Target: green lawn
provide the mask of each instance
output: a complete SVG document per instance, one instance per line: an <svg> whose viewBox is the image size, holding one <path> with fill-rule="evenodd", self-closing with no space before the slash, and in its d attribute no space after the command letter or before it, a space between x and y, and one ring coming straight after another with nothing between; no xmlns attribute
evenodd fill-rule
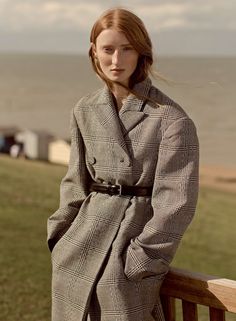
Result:
<svg viewBox="0 0 236 321"><path fill-rule="evenodd" d="M57 208L59 199L59 185L61 178L66 173L66 167L33 161L16 160L0 155L0 296L0 320L7 321L50 321L50 278L51 274L50 257L46 243L46 225L47 217ZM197 212L192 224L186 233L173 265L191 270L226 278L236 279L236 257L235 253L236 235L235 231L236 221L235 211L236 207L236 198L234 194L227 193L201 188ZM235 315L229 315L228 320L236 320ZM200 321L205 319L204 314Z"/></svg>

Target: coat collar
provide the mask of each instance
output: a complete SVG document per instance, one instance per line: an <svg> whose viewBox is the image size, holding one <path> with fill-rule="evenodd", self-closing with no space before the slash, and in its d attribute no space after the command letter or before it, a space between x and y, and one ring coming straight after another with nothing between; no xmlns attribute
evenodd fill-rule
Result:
<svg viewBox="0 0 236 321"><path fill-rule="evenodd" d="M119 144L126 154L128 154L124 136L132 129L143 119L145 115L142 109L146 99L138 98L133 95L129 95L121 109L118 114L115 106L113 102L112 95L110 91L106 85L102 91L100 96L95 104L94 110L100 123L104 126L108 136L109 136ZM135 85L133 89L136 92L141 96L148 96L148 93L152 84L150 78L148 78L143 81Z"/></svg>

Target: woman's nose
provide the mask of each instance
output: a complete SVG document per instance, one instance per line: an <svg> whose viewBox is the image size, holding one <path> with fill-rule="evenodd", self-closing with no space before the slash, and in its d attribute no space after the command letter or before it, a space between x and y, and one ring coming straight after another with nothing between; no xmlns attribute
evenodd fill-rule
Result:
<svg viewBox="0 0 236 321"><path fill-rule="evenodd" d="M112 56L112 64L115 65L119 65L120 59L121 61L120 53L117 49L116 52L115 50Z"/></svg>

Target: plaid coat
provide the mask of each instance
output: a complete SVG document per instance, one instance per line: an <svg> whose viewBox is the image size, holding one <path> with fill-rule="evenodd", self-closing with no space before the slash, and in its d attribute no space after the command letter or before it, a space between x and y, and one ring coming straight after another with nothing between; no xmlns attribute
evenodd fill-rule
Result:
<svg viewBox="0 0 236 321"><path fill-rule="evenodd" d="M71 121L71 152L68 170L61 183L59 209L48 219L48 243L52 253L52 321L164 321L159 294L161 284L182 237L194 214L198 195L198 140L195 127L192 121L181 107L152 85L151 81L148 77L145 81L135 85L134 90L140 94L149 96L158 103L159 107L130 95L118 113L113 103L112 96L106 86L92 94L82 98L72 110ZM95 192L89 192L88 187L91 180L98 182L106 182L142 186L153 186L152 197L112 196Z"/></svg>

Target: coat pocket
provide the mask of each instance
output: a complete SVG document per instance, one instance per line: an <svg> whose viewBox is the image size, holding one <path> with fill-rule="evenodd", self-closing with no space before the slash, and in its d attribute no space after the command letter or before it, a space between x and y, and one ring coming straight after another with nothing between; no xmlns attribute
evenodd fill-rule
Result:
<svg viewBox="0 0 236 321"><path fill-rule="evenodd" d="M161 259L153 259L148 256L145 252L143 248L135 244L135 249L132 245L136 242L133 240L131 240L131 243L123 253L122 257L124 265L124 273L128 280L135 281L140 281L146 279L152 278L153 277L162 280L167 273L169 269L169 265Z"/></svg>
<svg viewBox="0 0 236 321"><path fill-rule="evenodd" d="M66 236L67 236L74 227L74 226L76 223L76 219L78 215L79 211L78 212L76 216L75 216L73 220L67 228L62 231L64 232L59 234L61 235L57 235L55 239L49 240L51 242L52 246L52 248L50 248L51 252L51 255L54 256L57 251L58 248L60 248L61 244Z"/></svg>

